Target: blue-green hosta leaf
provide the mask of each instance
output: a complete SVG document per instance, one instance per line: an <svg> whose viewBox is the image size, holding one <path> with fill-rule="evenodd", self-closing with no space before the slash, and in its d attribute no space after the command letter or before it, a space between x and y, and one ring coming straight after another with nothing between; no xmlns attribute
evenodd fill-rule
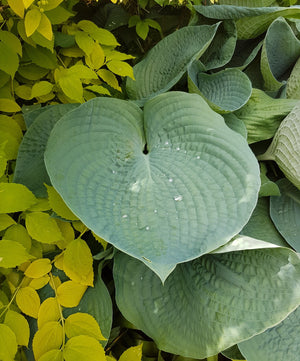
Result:
<svg viewBox="0 0 300 361"><path fill-rule="evenodd" d="M289 247L289 246L277 230L272 221L270 215L270 209L269 198L263 197L258 199L256 207L253 212L250 219L246 225L241 231L240 234L255 238L261 240L284 247Z"/></svg>
<svg viewBox="0 0 300 361"><path fill-rule="evenodd" d="M244 122L232 113L226 113L228 114L223 114L223 117L227 126L233 130L240 134L246 139L247 139L247 129Z"/></svg>
<svg viewBox="0 0 300 361"><path fill-rule="evenodd" d="M288 115L281 123L270 145L265 154L258 157L262 160L274 160L278 165L288 179L300 190L300 101L298 101L296 105Z"/></svg>
<svg viewBox="0 0 300 361"><path fill-rule="evenodd" d="M283 179L277 182L281 192L281 196L277 196L271 197L270 206L270 214L273 221L275 225L278 230L289 244L298 252L300 252L300 225L299 221L300 213L300 191L292 184L286 179Z"/></svg>
<svg viewBox="0 0 300 361"><path fill-rule="evenodd" d="M247 341L240 343L238 346L243 354L247 361L255 361L259 360L268 361L298 361L300 352L299 333L300 335L300 306L295 311L291 313L279 324L252 338Z"/></svg>
<svg viewBox="0 0 300 361"><path fill-rule="evenodd" d="M215 36L211 43L205 52L201 57L201 61L204 65L206 70L214 69L223 66L229 62L233 55L235 49L237 36L235 24L233 21L229 20L227 21L223 21L218 28Z"/></svg>
<svg viewBox="0 0 300 361"><path fill-rule="evenodd" d="M236 6L253 7L265 7L269 6L275 2L272 0L218 0L218 3L221 5L232 5Z"/></svg>
<svg viewBox="0 0 300 361"><path fill-rule="evenodd" d="M213 39L219 24L210 26L206 25L185 27L169 35L162 40L148 52L147 56L133 68L135 80L127 78L126 87L127 92L130 99L137 100L139 104L144 104L146 100L166 91L176 84L185 72L187 68L193 61L201 56L207 48Z"/></svg>
<svg viewBox="0 0 300 361"><path fill-rule="evenodd" d="M115 256L114 271L114 277L116 289L116 300L120 310L127 319L153 339L161 350L194 358L203 358L213 355L266 329L275 325L282 320L297 307L300 301L300 261L296 253L288 249L282 248L274 248L205 255L193 261L178 265L163 286L158 277L140 262L120 252Z"/></svg>
<svg viewBox="0 0 300 361"><path fill-rule="evenodd" d="M241 40L237 41L234 54L233 55L230 61L227 65L227 68L230 68L235 67L241 70L243 70L255 59L261 48L263 44L263 41L258 41L258 39L252 39L248 40Z"/></svg>
<svg viewBox="0 0 300 361"><path fill-rule="evenodd" d="M45 156L46 165L52 183L74 213L95 233L124 252L143 261L164 280L176 264L195 258L220 246L236 235L247 222L255 206L260 183L258 164L245 139L227 127L222 117L210 109L199 95L176 92L170 92L156 97L145 104L144 114L134 103L116 99L104 98L93 99L63 117L57 124L51 134ZM148 155L142 152L147 143Z"/></svg>
<svg viewBox="0 0 300 361"><path fill-rule="evenodd" d="M78 106L77 104L61 104L50 107L42 108L33 111L32 119L34 119L31 125L25 134L19 148L13 182L24 184L37 196L40 197L47 197L47 192L44 183L51 184L44 163L44 153L49 135L54 125L62 115ZM30 119L30 113L26 116Z"/></svg>
<svg viewBox="0 0 300 361"><path fill-rule="evenodd" d="M264 80L265 89L271 91L276 91L283 85L283 81L287 78L287 72L294 64L300 55L300 40L298 40L293 31L284 18L280 17L273 22L268 29L264 41L261 57L261 70Z"/></svg>
<svg viewBox="0 0 300 361"><path fill-rule="evenodd" d="M272 98L262 91L258 89L253 89L252 94L247 104L235 112L235 115L242 120L243 120L247 128L248 134L248 143L252 143L272 138L276 132L282 120L293 108L297 104L297 100L291 99L274 99Z"/></svg>
<svg viewBox="0 0 300 361"><path fill-rule="evenodd" d="M290 17L299 18L300 14L300 6L282 7L251 7L227 5L221 5L207 6L197 5L193 7L201 14L206 17L220 20L229 19L236 20L238 39L249 39L254 38L266 31L269 25L277 18L281 16L284 17Z"/></svg>
<svg viewBox="0 0 300 361"><path fill-rule="evenodd" d="M247 103L251 95L252 89L251 83L247 75L238 69L228 69L212 74L208 74L201 72L197 72L197 66L195 67L193 63L188 71L189 79L190 83L192 81L197 88L196 92L206 100L213 110L220 113L232 112L237 110ZM194 91L195 87L193 86L189 91Z"/></svg>
<svg viewBox="0 0 300 361"><path fill-rule="evenodd" d="M299 57L295 65L287 82L286 92L287 96L287 98L300 99L300 57Z"/></svg>

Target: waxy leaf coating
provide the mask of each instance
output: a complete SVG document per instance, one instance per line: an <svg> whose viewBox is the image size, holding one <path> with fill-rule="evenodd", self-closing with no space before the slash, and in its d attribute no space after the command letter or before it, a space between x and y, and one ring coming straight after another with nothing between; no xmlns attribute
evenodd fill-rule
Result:
<svg viewBox="0 0 300 361"><path fill-rule="evenodd" d="M132 103L115 99L94 99L82 105L75 111L68 113L58 122L50 136L45 155L46 166L53 185L73 212L95 233L124 252L143 261L164 280L177 264L197 257L226 243L246 224L255 206L260 183L258 164L245 139L227 127L222 117L210 109L199 95L177 92L162 94L147 102L143 111Z"/></svg>

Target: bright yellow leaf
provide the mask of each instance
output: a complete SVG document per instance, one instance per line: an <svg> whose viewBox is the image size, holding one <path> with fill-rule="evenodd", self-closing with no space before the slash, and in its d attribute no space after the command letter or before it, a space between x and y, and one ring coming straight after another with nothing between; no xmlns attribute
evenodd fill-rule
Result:
<svg viewBox="0 0 300 361"><path fill-rule="evenodd" d="M35 1L33 0L23 0L23 2L25 9L29 8L29 6Z"/></svg>
<svg viewBox="0 0 300 361"><path fill-rule="evenodd" d="M82 103L84 102L83 95L83 89L81 81L76 77L74 77L74 75L67 73L67 69L63 69L66 70L65 72L61 71L62 74L60 76L58 80L58 83L61 88L61 89L66 96L71 99L77 102Z"/></svg>
<svg viewBox="0 0 300 361"><path fill-rule="evenodd" d="M72 223L72 224L76 231L80 232L81 234L87 231L89 229L80 221L75 221L73 222Z"/></svg>
<svg viewBox="0 0 300 361"><path fill-rule="evenodd" d="M43 13L41 15L41 19L38 28L36 29L38 33L40 33L42 36L51 41L53 37L52 25L50 21L47 16Z"/></svg>
<svg viewBox="0 0 300 361"><path fill-rule="evenodd" d="M53 349L43 354L38 360L39 361L63 361L63 354L62 350L58 349Z"/></svg>
<svg viewBox="0 0 300 361"><path fill-rule="evenodd" d="M22 184L10 183L0 183L0 213L9 213L23 211L27 210L31 206L36 203L36 199L32 192Z"/></svg>
<svg viewBox="0 0 300 361"><path fill-rule="evenodd" d="M88 55L85 56L85 60L87 65L92 69L94 69L96 70L103 66L104 64L105 57L104 52L101 46L101 45L96 42L95 42L93 46L92 52Z"/></svg>
<svg viewBox="0 0 300 361"><path fill-rule="evenodd" d="M63 265L64 255L62 252L60 255L59 253L56 257L55 255L54 262L55 267L59 269L59 270L63 270Z"/></svg>
<svg viewBox="0 0 300 361"><path fill-rule="evenodd" d="M108 243L103 239L97 235L93 232L92 233L93 235L96 240L103 246L104 250L106 250Z"/></svg>
<svg viewBox="0 0 300 361"><path fill-rule="evenodd" d="M40 299L38 294L33 288L29 287L24 287L19 290L16 296L16 302L21 311L27 315L36 318L38 317L38 313L40 305Z"/></svg>
<svg viewBox="0 0 300 361"><path fill-rule="evenodd" d="M28 285L30 287L34 288L36 290L43 288L46 284L48 284L50 280L50 277L47 275L45 275L39 278L32 279Z"/></svg>
<svg viewBox="0 0 300 361"><path fill-rule="evenodd" d="M75 40L79 48L83 50L86 55L90 55L92 52L93 51L95 42L86 32L82 31L77 31L75 34Z"/></svg>
<svg viewBox="0 0 300 361"><path fill-rule="evenodd" d="M51 186L45 185L47 189L48 196L50 205L53 211L59 216L68 220L78 220L78 219L68 207L63 200L56 190Z"/></svg>
<svg viewBox="0 0 300 361"><path fill-rule="evenodd" d="M9 361L15 360L14 359L16 352L17 354L17 350L18 344L17 346L16 336L12 330L11 329L11 328L4 324L0 324L0 360Z"/></svg>
<svg viewBox="0 0 300 361"><path fill-rule="evenodd" d="M48 11L53 9L57 7L59 7L57 6L63 2L63 0L47 0L42 6L42 9L43 7L44 11Z"/></svg>
<svg viewBox="0 0 300 361"><path fill-rule="evenodd" d="M114 357L110 356L106 356L106 361L117 361Z"/></svg>
<svg viewBox="0 0 300 361"><path fill-rule="evenodd" d="M10 327L10 328L15 334L18 345L26 346L27 348L29 340L30 332L30 331L28 322L23 315L11 310L8 310L5 316L4 324L5 324Z"/></svg>
<svg viewBox="0 0 300 361"><path fill-rule="evenodd" d="M65 321L65 331L68 338L81 335L87 335L92 337L98 340L107 340L102 334L98 323L95 318L91 315L87 313L82 313L78 312L70 315Z"/></svg>
<svg viewBox="0 0 300 361"><path fill-rule="evenodd" d="M51 209L48 199L44 198L37 198L37 203L35 204L29 208L28 207L28 211L33 211L31 212L40 211L47 211Z"/></svg>
<svg viewBox="0 0 300 361"><path fill-rule="evenodd" d="M115 46L120 45L112 33L105 29L99 28L96 24L91 21L87 20L81 20L77 25L79 28L87 33L95 40L100 44L110 46Z"/></svg>
<svg viewBox="0 0 300 361"><path fill-rule="evenodd" d="M1 240L0 241L0 267L9 268L11 268L19 265L34 257L27 253L27 252L24 246L19 243L15 241L3 239Z"/></svg>
<svg viewBox="0 0 300 361"><path fill-rule="evenodd" d="M41 19L41 13L39 9L37 8L33 8L26 12L26 13L24 21L26 36L29 37L36 31L39 26Z"/></svg>
<svg viewBox="0 0 300 361"><path fill-rule="evenodd" d="M51 218L47 213L39 212L34 212L26 215L26 227L31 237L38 241L42 243L47 243L51 244L60 241L63 237L57 224L54 218Z"/></svg>
<svg viewBox="0 0 300 361"><path fill-rule="evenodd" d="M12 99L2 98L0 98L0 111L8 113L12 113L16 112L21 111L21 109L19 105Z"/></svg>
<svg viewBox="0 0 300 361"><path fill-rule="evenodd" d="M87 288L87 286L77 283L73 281L66 281L61 284L57 289L57 297L60 304L65 307L76 307L79 303Z"/></svg>
<svg viewBox="0 0 300 361"><path fill-rule="evenodd" d="M7 167L8 158L3 150L1 150L0 153L0 178L5 174Z"/></svg>
<svg viewBox="0 0 300 361"><path fill-rule="evenodd" d="M17 155L19 146L23 135L21 129L15 120L10 117L4 115L0 115L0 141L1 149L6 155L8 160L15 159ZM1 104L0 106L0 112L1 110ZM0 101L1 103L1 98Z"/></svg>
<svg viewBox="0 0 300 361"><path fill-rule="evenodd" d="M73 228L69 222L61 221L63 220L56 219L57 224L63 236L63 240L57 243L57 246L61 249L65 249L70 242L74 240L75 236L75 233Z"/></svg>
<svg viewBox="0 0 300 361"><path fill-rule="evenodd" d="M105 353L103 348L99 342L95 339L89 336L83 335L79 335L81 336L76 336L69 339L65 346L64 353L64 357L65 361L106 361Z"/></svg>
<svg viewBox="0 0 300 361"><path fill-rule="evenodd" d="M33 338L32 345L33 352L36 360L38 360L42 355L51 350L60 348L62 344L64 335L62 327L59 322L51 321L44 324L43 327L36 332Z"/></svg>
<svg viewBox="0 0 300 361"><path fill-rule="evenodd" d="M13 220L12 216L11 218L8 214L0 214L0 231L4 230L12 225L16 224L17 223Z"/></svg>
<svg viewBox="0 0 300 361"><path fill-rule="evenodd" d="M30 250L32 243L31 239L25 227L20 224L15 224L8 228L4 234L3 238L18 242L19 243L23 245L27 251L31 251Z"/></svg>
<svg viewBox="0 0 300 361"><path fill-rule="evenodd" d="M24 5L23 0L7 0L7 2L10 7L16 14L22 18L24 17Z"/></svg>
<svg viewBox="0 0 300 361"><path fill-rule="evenodd" d="M32 86L31 93L31 98L38 97L49 94L52 90L54 85L51 83L47 81L39 81L41 82L37 82Z"/></svg>
<svg viewBox="0 0 300 361"><path fill-rule="evenodd" d="M41 258L43 259L39 259L32 262L26 270L25 273L26 276L30 278L39 278L45 275L51 271L52 267L50 259L46 258Z"/></svg>
<svg viewBox="0 0 300 361"><path fill-rule="evenodd" d="M134 79L133 68L127 63L123 61L113 60L111 61L110 61L106 64L108 69L114 73L121 76L128 76L133 79Z"/></svg>
<svg viewBox="0 0 300 361"><path fill-rule="evenodd" d="M54 276L50 279L49 283L52 288L52 289L56 291L57 289L62 283L59 277L58 276Z"/></svg>
<svg viewBox="0 0 300 361"><path fill-rule="evenodd" d="M119 359L119 361L141 361L142 357L142 344L140 344L140 345L132 347L131 347L123 352Z"/></svg>
<svg viewBox="0 0 300 361"><path fill-rule="evenodd" d="M41 329L47 322L54 321L58 321L61 317L60 313L60 309L58 303L58 301L53 297L48 297L41 305L38 314L37 323L38 321L38 328Z"/></svg>
<svg viewBox="0 0 300 361"><path fill-rule="evenodd" d="M93 260L91 252L88 246L84 240L78 238L69 243L64 253L64 264L63 262L64 271L68 277L74 281L84 285L93 286Z"/></svg>

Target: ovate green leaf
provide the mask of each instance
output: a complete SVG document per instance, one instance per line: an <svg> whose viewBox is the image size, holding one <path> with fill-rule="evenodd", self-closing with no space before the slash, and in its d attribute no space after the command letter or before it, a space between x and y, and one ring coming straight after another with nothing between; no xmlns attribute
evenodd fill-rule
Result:
<svg viewBox="0 0 300 361"><path fill-rule="evenodd" d="M100 341L105 339L101 332L99 325L93 316L87 313L78 312L72 314L66 318L65 323L65 331L68 338L81 335L87 335L92 337Z"/></svg>
<svg viewBox="0 0 300 361"><path fill-rule="evenodd" d="M37 29L40 23L41 19L41 13L39 9L35 7L26 12L26 13L24 21L25 29L27 37L31 36Z"/></svg>
<svg viewBox="0 0 300 361"><path fill-rule="evenodd" d="M50 50L39 46L34 47L27 44L24 44L24 48L28 56L32 61L35 64L43 68L50 69L55 69L57 65L57 61L56 54L51 52Z"/></svg>
<svg viewBox="0 0 300 361"><path fill-rule="evenodd" d="M63 237L57 224L54 218L51 218L47 213L41 212L33 212L26 215L26 227L31 237L36 240L42 243L55 243L63 239Z"/></svg>
<svg viewBox="0 0 300 361"><path fill-rule="evenodd" d="M3 145L3 150L8 160L15 159L17 155L19 146L22 138L22 131L20 127L16 121L12 118L4 115L0 115L0 144ZM1 109L1 98L0 100L0 111ZM3 101L9 101L7 99Z"/></svg>
<svg viewBox="0 0 300 361"><path fill-rule="evenodd" d="M11 217L7 214L0 214L0 231L2 231L11 226L12 225L16 224L16 223L12 217Z"/></svg>
<svg viewBox="0 0 300 361"><path fill-rule="evenodd" d="M36 199L32 192L23 185L14 183L0 183L0 213L7 213L23 211L27 209L31 206L36 203Z"/></svg>
<svg viewBox="0 0 300 361"><path fill-rule="evenodd" d="M0 325L0 359L5 361L9 361L14 360L15 355L17 352L18 346L15 334L14 333L11 329L11 328L6 325L2 323Z"/></svg>
<svg viewBox="0 0 300 361"><path fill-rule="evenodd" d="M141 361L142 357L142 344L139 345L134 347L131 347L129 348L123 352L119 359L119 361Z"/></svg>
<svg viewBox="0 0 300 361"><path fill-rule="evenodd" d="M12 77L14 77L19 65L19 60L17 52L11 49L12 48L2 41L0 41L0 69L11 76Z"/></svg>
<svg viewBox="0 0 300 361"><path fill-rule="evenodd" d="M0 241L0 267L8 268L12 268L21 264L27 261L31 258L34 258L30 255L29 255L24 246L19 243L18 242L4 239L3 239L1 240Z"/></svg>
<svg viewBox="0 0 300 361"><path fill-rule="evenodd" d="M8 326L15 333L18 346L19 345L28 346L30 332L28 322L23 315L11 310L8 310L8 311L5 316L4 324Z"/></svg>
<svg viewBox="0 0 300 361"><path fill-rule="evenodd" d="M0 33L0 41L3 42L15 52L21 56L22 56L22 46L20 41L17 36L12 33L12 32L1 30Z"/></svg>
<svg viewBox="0 0 300 361"><path fill-rule="evenodd" d="M115 46L119 45L119 44L116 39L112 33L105 29L100 28L94 23L90 21L86 20L81 20L77 25L79 28L87 33L95 40L100 44L105 45L111 46Z"/></svg>
<svg viewBox="0 0 300 361"><path fill-rule="evenodd" d="M287 89L286 87L287 98L298 99L300 99L300 57L299 57L295 65L287 82Z"/></svg>

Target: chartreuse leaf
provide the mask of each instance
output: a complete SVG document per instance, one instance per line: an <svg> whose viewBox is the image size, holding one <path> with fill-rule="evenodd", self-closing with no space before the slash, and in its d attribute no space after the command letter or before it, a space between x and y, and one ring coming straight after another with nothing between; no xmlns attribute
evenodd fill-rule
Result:
<svg viewBox="0 0 300 361"><path fill-rule="evenodd" d="M27 315L34 318L37 318L40 305L40 299L38 293L33 288L29 287L22 287L18 292L16 296L16 302L21 311Z"/></svg>
<svg viewBox="0 0 300 361"><path fill-rule="evenodd" d="M32 279L28 285L36 290L38 290L42 288L49 283L50 279L50 278L47 274L41 277Z"/></svg>
<svg viewBox="0 0 300 361"><path fill-rule="evenodd" d="M91 252L88 246L85 241L80 238L77 238L69 243L64 253L64 260L63 267L64 271L69 278L78 283L89 286L93 286L93 280L94 276L93 271L93 260Z"/></svg>
<svg viewBox="0 0 300 361"><path fill-rule="evenodd" d="M0 115L0 145L4 144L4 152L8 159L9 160L17 158L18 149L22 138L22 131L20 127L16 121L12 118L4 115Z"/></svg>
<svg viewBox="0 0 300 361"><path fill-rule="evenodd" d="M47 3L43 4L42 5L42 9L43 7L44 11L48 11L53 9L55 8L63 2L63 0L48 0Z"/></svg>
<svg viewBox="0 0 300 361"><path fill-rule="evenodd" d="M212 74L208 74L201 72L197 72L197 66L192 65L189 69L188 74L190 79L189 80L193 82L195 87L189 90L193 92L195 91L206 100L213 110L220 113L232 112L240 108L247 103L251 95L252 89L251 81L249 79L240 69L228 69Z"/></svg>
<svg viewBox="0 0 300 361"><path fill-rule="evenodd" d="M57 299L53 297L49 297L44 300L40 306L37 319L38 327L40 329L47 323L51 321L57 321L59 320L61 316L59 307Z"/></svg>
<svg viewBox="0 0 300 361"><path fill-rule="evenodd" d="M17 224L16 223L12 217L7 214L0 214L0 231L2 231L11 226L15 224Z"/></svg>
<svg viewBox="0 0 300 361"><path fill-rule="evenodd" d="M139 345L134 347L131 347L129 348L123 352L119 359L119 361L141 361L142 357L142 344Z"/></svg>
<svg viewBox="0 0 300 361"><path fill-rule="evenodd" d="M45 12L45 14L51 22L51 24L55 25L64 23L65 22L71 17L73 16L73 13L67 10L63 7L61 6L59 6L55 8Z"/></svg>
<svg viewBox="0 0 300 361"><path fill-rule="evenodd" d="M261 240L284 247L288 247L288 245L280 234L277 230L272 221L270 217L270 203L268 198L264 197L263 198L259 198L256 206L248 222L245 227L241 230L240 234L255 238Z"/></svg>
<svg viewBox="0 0 300 361"><path fill-rule="evenodd" d="M51 321L44 324L43 327L36 332L33 338L32 344L32 348L36 361L44 354L49 351L53 349L59 349L62 344L64 335L63 333L63 329L60 323L55 321Z"/></svg>
<svg viewBox="0 0 300 361"><path fill-rule="evenodd" d="M25 219L26 227L30 236L34 239L42 243L50 243L48 244L59 242L63 237L59 228L54 218L52 218L49 214L42 212L33 212L27 214Z"/></svg>
<svg viewBox="0 0 300 361"><path fill-rule="evenodd" d="M0 183L0 213L8 213L15 212L24 211L34 204L36 203L36 199L32 192L27 189L24 185L13 183Z"/></svg>
<svg viewBox="0 0 300 361"><path fill-rule="evenodd" d="M43 354L38 360L39 361L63 361L63 351L60 349L53 349Z"/></svg>
<svg viewBox="0 0 300 361"><path fill-rule="evenodd" d="M87 288L87 286L78 283L73 281L66 281L61 284L57 289L57 297L60 304L65 307L76 307L79 303L81 299Z"/></svg>
<svg viewBox="0 0 300 361"><path fill-rule="evenodd" d="M276 196L280 195L280 191L276 183L272 182L267 176L267 168L265 164L264 163L260 163L261 175L260 173L261 181L261 185L260 189L259 194L260 197L271 196Z"/></svg>
<svg viewBox="0 0 300 361"><path fill-rule="evenodd" d="M32 278L39 278L45 275L51 271L52 267L50 260L51 259L45 258L41 258L43 259L39 259L32 262L25 271L24 273L27 277Z"/></svg>
<svg viewBox="0 0 300 361"><path fill-rule="evenodd" d="M298 360L300 349L300 345L298 341L300 329L300 306L295 311L291 313L280 323L274 327L269 329L262 333L248 340L243 342L238 345L245 358L249 361L255 361L259 360L270 361L277 360L275 361Z"/></svg>
<svg viewBox="0 0 300 361"><path fill-rule="evenodd" d="M300 99L300 57L299 57L294 67L288 80L287 81L287 85L286 90L287 98Z"/></svg>
<svg viewBox="0 0 300 361"><path fill-rule="evenodd" d="M116 290L116 300L119 308L126 319L144 332L155 341L159 349L187 357L200 358L211 356L266 329L275 325L282 320L299 305L300 295L300 283L299 279L300 267L299 257L291 250L284 248L265 248L206 255L192 261L178 265L163 285L157 276L142 263L120 252L115 255L114 262L114 278ZM211 329L206 326L214 324Z"/></svg>
<svg viewBox="0 0 300 361"><path fill-rule="evenodd" d="M24 44L24 46L23 47L27 55L32 61L35 64L43 68L50 69L55 69L57 66L57 61L56 54L51 52L50 50L40 46L33 47L28 44Z"/></svg>
<svg viewBox="0 0 300 361"><path fill-rule="evenodd" d="M300 226L299 222L300 210L300 190L298 189L286 179L282 179L276 183L279 186L281 194L280 196L271 197L270 206L270 214L273 221L276 227L281 234L290 245L298 252L300 252Z"/></svg>
<svg viewBox="0 0 300 361"><path fill-rule="evenodd" d="M48 18L43 12L41 15L41 19L38 28L36 29L38 33L39 33L45 38L50 41L53 39L53 34L51 21Z"/></svg>
<svg viewBox="0 0 300 361"><path fill-rule="evenodd" d="M94 361L106 361L105 353L103 348L99 342L95 338L85 335L80 335L71 338L68 340L63 351L64 359L66 361L75 361L73 360L82 361L87 361L85 360Z"/></svg>
<svg viewBox="0 0 300 361"><path fill-rule="evenodd" d="M0 98L0 111L10 113L17 112L21 110L20 106L12 99L4 98Z"/></svg>
<svg viewBox="0 0 300 361"><path fill-rule="evenodd" d="M90 54L85 56L85 60L87 65L92 69L98 70L97 69L104 65L105 57L104 51L103 50L101 46L96 42L94 42L92 50ZM129 66L129 64L125 63L125 64Z"/></svg>
<svg viewBox="0 0 300 361"><path fill-rule="evenodd" d="M26 12L25 18L24 21L26 36L28 37L32 35L37 29L39 26L41 19L41 14L42 14L38 8L37 7L33 7L33 8Z"/></svg>
<svg viewBox="0 0 300 361"><path fill-rule="evenodd" d="M77 31L75 34L75 40L79 48L83 50L86 55L90 55L92 53L94 46L95 42L86 32L82 31Z"/></svg>
<svg viewBox="0 0 300 361"><path fill-rule="evenodd" d="M31 251L30 250L32 244L31 239L25 227L20 224L14 224L6 230L6 231L3 238L10 240L15 241L23 245L27 251Z"/></svg>
<svg viewBox="0 0 300 361"><path fill-rule="evenodd" d="M105 29L100 28L94 23L90 21L86 20L82 20L77 24L78 28L89 34L94 40L103 45L114 46L120 45L112 33Z"/></svg>
<svg viewBox="0 0 300 361"><path fill-rule="evenodd" d="M7 2L10 7L16 14L22 18L24 17L24 12L25 8L24 5L23 0L7 0Z"/></svg>
<svg viewBox="0 0 300 361"><path fill-rule="evenodd" d="M134 76L135 80L128 78L126 84L126 89L130 99L138 100L142 104L148 99L158 94L165 92L175 85L185 72L187 68L192 62L203 54L213 39L218 27L218 25L206 26L208 25L185 27L169 35L162 40L148 52L147 56L140 62L134 66Z"/></svg>
<svg viewBox="0 0 300 361"><path fill-rule="evenodd" d="M58 120L62 116L67 112L77 107L77 104L60 104L45 108L40 108L25 115L25 119L28 129L19 148L15 171L14 174L14 182L21 183L27 186L35 194L39 197L47 197L47 192L43 183L50 184L50 180L45 167L43 156L49 135L54 125Z"/></svg>
<svg viewBox="0 0 300 361"><path fill-rule="evenodd" d="M29 6L35 1L33 0L23 0L24 5L25 9L29 8Z"/></svg>
<svg viewBox="0 0 300 361"><path fill-rule="evenodd" d="M49 201L51 208L56 214L65 219L74 221L75 220L79 220L67 206L61 197L57 192L52 186L48 186L46 185Z"/></svg>
<svg viewBox="0 0 300 361"><path fill-rule="evenodd" d="M15 333L18 346L19 345L28 346L30 332L28 322L23 315L11 310L8 310L5 316L4 324L5 324Z"/></svg>
<svg viewBox="0 0 300 361"><path fill-rule="evenodd" d="M0 359L6 361L10 361L14 360L15 355L17 352L18 346L15 333L11 330L11 328L6 325L2 323L0 323Z"/></svg>
<svg viewBox="0 0 300 361"><path fill-rule="evenodd" d="M93 316L87 313L78 312L73 314L66 318L65 323L65 328L66 336L69 338L76 336L83 335L87 335L92 337L98 340L106 340L102 334L99 325L96 320Z"/></svg>
<svg viewBox="0 0 300 361"><path fill-rule="evenodd" d="M97 75L105 82L113 88L118 90L121 91L118 81L116 77L113 73L106 69L100 69L97 71Z"/></svg>
<svg viewBox="0 0 300 361"><path fill-rule="evenodd" d="M31 258L35 258L29 254L28 253L23 245L15 241L3 239L1 240L0 241L0 267L9 268L17 266L27 261Z"/></svg>
<svg viewBox="0 0 300 361"><path fill-rule="evenodd" d="M286 80L286 73L294 64L300 55L300 40L298 40L292 29L288 24L284 18L277 18L270 26L265 37L262 50L261 61L261 70L264 80L264 85L266 90L275 91L279 89L283 84L283 80Z"/></svg>
<svg viewBox="0 0 300 361"><path fill-rule="evenodd" d="M4 42L7 46L8 46L15 52L21 56L22 56L22 46L20 41L17 36L13 34L14 33L8 31L0 30L0 41Z"/></svg>
<svg viewBox="0 0 300 361"><path fill-rule="evenodd" d="M52 91L53 87L53 84L47 81L39 81L41 82L37 82L32 86L31 93L31 98L43 96L48 94Z"/></svg>
<svg viewBox="0 0 300 361"><path fill-rule="evenodd" d="M297 104L297 100L291 99L273 99L264 92L258 89L253 89L252 94L246 105L245 105L234 113L237 117L244 121L248 132L248 143L252 143L272 138L276 132L282 120L293 108Z"/></svg>
<svg viewBox="0 0 300 361"><path fill-rule="evenodd" d="M281 123L270 145L265 154L261 155L258 159L265 160L275 160L278 165L288 179L300 190L300 103L298 100L298 103Z"/></svg>
<svg viewBox="0 0 300 361"><path fill-rule="evenodd" d="M146 103L144 113L133 103L111 98L96 98L82 105L76 110L65 115L51 133L45 155L46 164L52 183L70 208L92 231L121 250L143 261L164 280L176 264L199 256L225 243L242 229L248 220L255 205L260 184L258 163L242 137L227 127L222 117L211 110L199 95L174 92L161 95ZM148 155L142 152L147 143ZM135 239L140 239L137 246Z"/></svg>
<svg viewBox="0 0 300 361"><path fill-rule="evenodd" d="M123 76L127 76L133 79L134 79L133 68L127 63L123 61L115 60L111 60L113 61L109 61L106 65L109 70L118 75Z"/></svg>

